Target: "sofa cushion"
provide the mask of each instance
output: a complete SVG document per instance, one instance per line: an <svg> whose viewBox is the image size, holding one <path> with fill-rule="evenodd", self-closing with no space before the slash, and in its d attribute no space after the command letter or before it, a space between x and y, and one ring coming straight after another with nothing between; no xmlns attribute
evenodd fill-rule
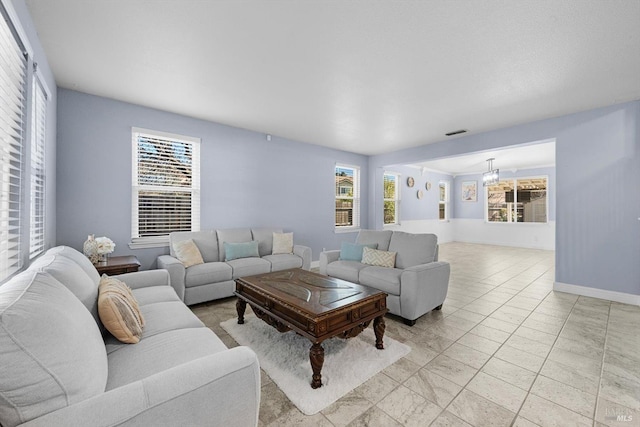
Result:
<svg viewBox="0 0 640 427"><path fill-rule="evenodd" d="M365 247L363 250L362 263L364 264L383 267L392 268L395 266L396 252L378 250Z"/></svg>
<svg viewBox="0 0 640 427"><path fill-rule="evenodd" d="M255 228L251 230L252 234L252 240L255 240L259 242L259 254L261 257L272 254L273 237L273 233L281 233L284 231L280 228Z"/></svg>
<svg viewBox="0 0 640 427"><path fill-rule="evenodd" d="M278 254L274 255L268 255L261 258L268 261L271 263L271 271L278 271L293 268L302 268L303 264L302 258L296 255L292 254Z"/></svg>
<svg viewBox="0 0 640 427"><path fill-rule="evenodd" d="M389 246L389 250L397 253L396 258L396 267L403 269L417 265L433 262L436 260L437 236L433 234L415 234L397 231L394 231Z"/></svg>
<svg viewBox="0 0 640 427"><path fill-rule="evenodd" d="M236 229L228 229L216 230L219 252L219 260L223 262L226 258L224 247L224 242L231 243L236 243L249 242L253 240L252 233L249 228L238 228Z"/></svg>
<svg viewBox="0 0 640 427"><path fill-rule="evenodd" d="M237 259L255 257L259 257L258 246L258 241L249 241L251 242L235 243L224 242L225 254L225 261L229 261Z"/></svg>
<svg viewBox="0 0 640 427"><path fill-rule="evenodd" d="M98 307L100 318L102 323L109 332L120 341L126 343L138 343L142 335L142 330L145 323L137 302L130 288L123 282L117 279L110 277L105 274L101 279L99 287Z"/></svg>
<svg viewBox="0 0 640 427"><path fill-rule="evenodd" d="M78 251L70 247L66 246L58 246L48 250L45 255L60 255L68 258L76 262L85 272L95 284L96 290L100 279L100 275L93 264L91 262L85 255Z"/></svg>
<svg viewBox="0 0 640 427"><path fill-rule="evenodd" d="M168 301L143 305L141 310L146 322L142 335L141 342L148 338L158 334L173 330L189 328L197 328L205 326L182 301ZM110 334L105 335L105 343L108 355L126 345L122 343ZM161 288L156 286L155 288Z"/></svg>
<svg viewBox="0 0 640 427"><path fill-rule="evenodd" d="M259 274L267 273L271 271L271 263L265 259L259 258L243 258L241 259L237 259L227 262L233 270L233 274L232 278L235 279L239 277L249 276Z"/></svg>
<svg viewBox="0 0 640 427"><path fill-rule="evenodd" d="M403 270L395 268L391 268L375 266L368 266L361 270L359 276L360 284L372 287L392 295L400 295L400 287L401 277Z"/></svg>
<svg viewBox="0 0 640 427"><path fill-rule="evenodd" d="M173 243L172 246L175 253L177 259L187 268L191 266L200 264L205 263L198 248L194 241L191 239L187 239L189 240L185 240Z"/></svg>
<svg viewBox="0 0 640 427"><path fill-rule="evenodd" d="M172 286L149 286L144 288L133 289L133 294L138 302L138 303L141 308L148 304L153 304L158 302L181 301Z"/></svg>
<svg viewBox="0 0 640 427"><path fill-rule="evenodd" d="M272 253L273 255L280 254L293 254L293 232L289 233L273 233L273 246Z"/></svg>
<svg viewBox="0 0 640 427"><path fill-rule="evenodd" d="M226 346L208 327L179 329L157 334L143 340L134 346L126 345L110 353L108 357L108 379L106 387L106 391L123 386L196 359L227 350Z"/></svg>
<svg viewBox="0 0 640 427"><path fill-rule="evenodd" d="M177 258L174 248L175 243L187 240L192 240L198 248L204 262L215 262L220 261L218 244L217 239L217 234L210 230L209 231L187 232L174 232L170 233L170 255Z"/></svg>
<svg viewBox="0 0 640 427"><path fill-rule="evenodd" d="M104 392L108 374L106 353L101 334L91 315L80 301L64 286L50 275L42 272L29 270L16 276L0 287L0 364L2 371L0 375L0 418L5 427L11 427L64 407L80 402Z"/></svg>
<svg viewBox="0 0 640 427"><path fill-rule="evenodd" d="M32 263L29 269L35 271L40 271L48 273L70 290L82 303L89 311L94 318L97 324L100 324L97 305L98 299L98 290L99 276L96 269L84 255L80 254L89 264L95 276L87 274L86 270L81 267L76 260L63 255L61 251L55 252L48 251L47 253L40 257ZM95 277L97 277L98 281L94 281ZM66 253L73 253L70 250Z"/></svg>
<svg viewBox="0 0 640 427"><path fill-rule="evenodd" d="M348 261L355 261L362 262L363 250L366 247L373 249L377 249L377 243L363 244L354 244L346 242L342 242L340 252L339 260Z"/></svg>
<svg viewBox="0 0 640 427"><path fill-rule="evenodd" d="M361 269L362 269L368 266L356 261L336 261L327 265L326 269L327 275L338 278L355 283L359 283L359 273Z"/></svg>
<svg viewBox="0 0 640 427"><path fill-rule="evenodd" d="M390 241L393 231L389 230L360 230L356 239L356 244L369 244L374 243L378 245L377 249L386 251L389 250L389 245Z"/></svg>
<svg viewBox="0 0 640 427"><path fill-rule="evenodd" d="M220 282L232 279L233 271L230 265L224 262L211 262L193 266L186 269L185 278L185 287L191 287Z"/></svg>

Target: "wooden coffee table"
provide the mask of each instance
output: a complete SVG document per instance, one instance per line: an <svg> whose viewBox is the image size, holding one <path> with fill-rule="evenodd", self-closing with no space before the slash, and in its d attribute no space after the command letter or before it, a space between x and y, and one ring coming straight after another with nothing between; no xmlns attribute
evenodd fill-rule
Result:
<svg viewBox="0 0 640 427"><path fill-rule="evenodd" d="M321 371L324 361L324 350L321 344L326 339L334 337L347 338L355 337L367 327L372 320L376 339L376 348L383 349L383 337L385 329L384 317L387 312L386 301L387 294L378 290L338 279L299 269L291 269L236 279L236 286L238 323L243 324L247 302L258 317L281 332L292 330L309 339L312 343L309 354L311 367L313 372L311 385L313 389L321 387Z"/></svg>

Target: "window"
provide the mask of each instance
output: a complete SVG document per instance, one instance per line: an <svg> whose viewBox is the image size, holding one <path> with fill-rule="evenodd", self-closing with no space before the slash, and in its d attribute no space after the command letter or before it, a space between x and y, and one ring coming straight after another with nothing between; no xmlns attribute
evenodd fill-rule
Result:
<svg viewBox="0 0 640 427"><path fill-rule="evenodd" d="M30 241L29 254L30 260L44 251L45 247L45 138L47 103L47 94L42 84L35 75L33 79L32 104L32 118L30 176Z"/></svg>
<svg viewBox="0 0 640 427"><path fill-rule="evenodd" d="M359 227L360 223L360 195L359 168L354 166L336 165L335 170L335 223L336 229L353 228Z"/></svg>
<svg viewBox="0 0 640 427"><path fill-rule="evenodd" d="M27 125L26 120L27 60L22 46L13 34L13 29L9 27L10 20L6 18L6 12L0 4L0 28L0 193L0 282L21 269L22 265L21 230L22 201L21 196L24 187L22 182L24 133Z"/></svg>
<svg viewBox="0 0 640 427"><path fill-rule="evenodd" d="M399 175L393 173L385 172L383 181L384 187L384 224L399 224Z"/></svg>
<svg viewBox="0 0 640 427"><path fill-rule="evenodd" d="M439 220L445 221L449 219L449 200L448 187L448 183L442 180L439 184Z"/></svg>
<svg viewBox="0 0 640 427"><path fill-rule="evenodd" d="M133 128L132 135L133 142L132 217L132 244L138 246L168 243L168 234L177 231L199 231L200 224L200 139L141 129Z"/></svg>
<svg viewBox="0 0 640 427"><path fill-rule="evenodd" d="M487 220L489 222L547 223L547 177L537 177L535 178L528 178L508 179L500 180L498 184L488 187L486 192Z"/></svg>

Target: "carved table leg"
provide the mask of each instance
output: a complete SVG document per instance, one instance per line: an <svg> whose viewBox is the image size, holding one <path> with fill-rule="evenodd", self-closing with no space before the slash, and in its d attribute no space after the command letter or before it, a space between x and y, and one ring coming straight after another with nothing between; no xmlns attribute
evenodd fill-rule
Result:
<svg viewBox="0 0 640 427"><path fill-rule="evenodd" d="M374 319L373 327L376 338L376 349L384 349L383 341L383 337L386 327L384 316L379 316Z"/></svg>
<svg viewBox="0 0 640 427"><path fill-rule="evenodd" d="M321 375L321 371L324 361L324 350L321 344L315 343L311 346L309 354L311 366L313 373L312 379L311 386L314 389L318 388L322 386Z"/></svg>
<svg viewBox="0 0 640 427"><path fill-rule="evenodd" d="M240 298L239 297L236 303L236 308L238 316L238 324L244 324L244 315L246 307L246 301Z"/></svg>

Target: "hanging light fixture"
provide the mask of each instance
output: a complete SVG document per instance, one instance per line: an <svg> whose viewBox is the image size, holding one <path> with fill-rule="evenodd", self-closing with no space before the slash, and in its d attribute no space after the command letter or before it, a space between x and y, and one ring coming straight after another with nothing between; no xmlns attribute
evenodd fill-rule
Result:
<svg viewBox="0 0 640 427"><path fill-rule="evenodd" d="M496 158L487 159L488 165L488 171L483 174L483 186L489 186L497 184L499 181L499 169L493 169L493 161Z"/></svg>

